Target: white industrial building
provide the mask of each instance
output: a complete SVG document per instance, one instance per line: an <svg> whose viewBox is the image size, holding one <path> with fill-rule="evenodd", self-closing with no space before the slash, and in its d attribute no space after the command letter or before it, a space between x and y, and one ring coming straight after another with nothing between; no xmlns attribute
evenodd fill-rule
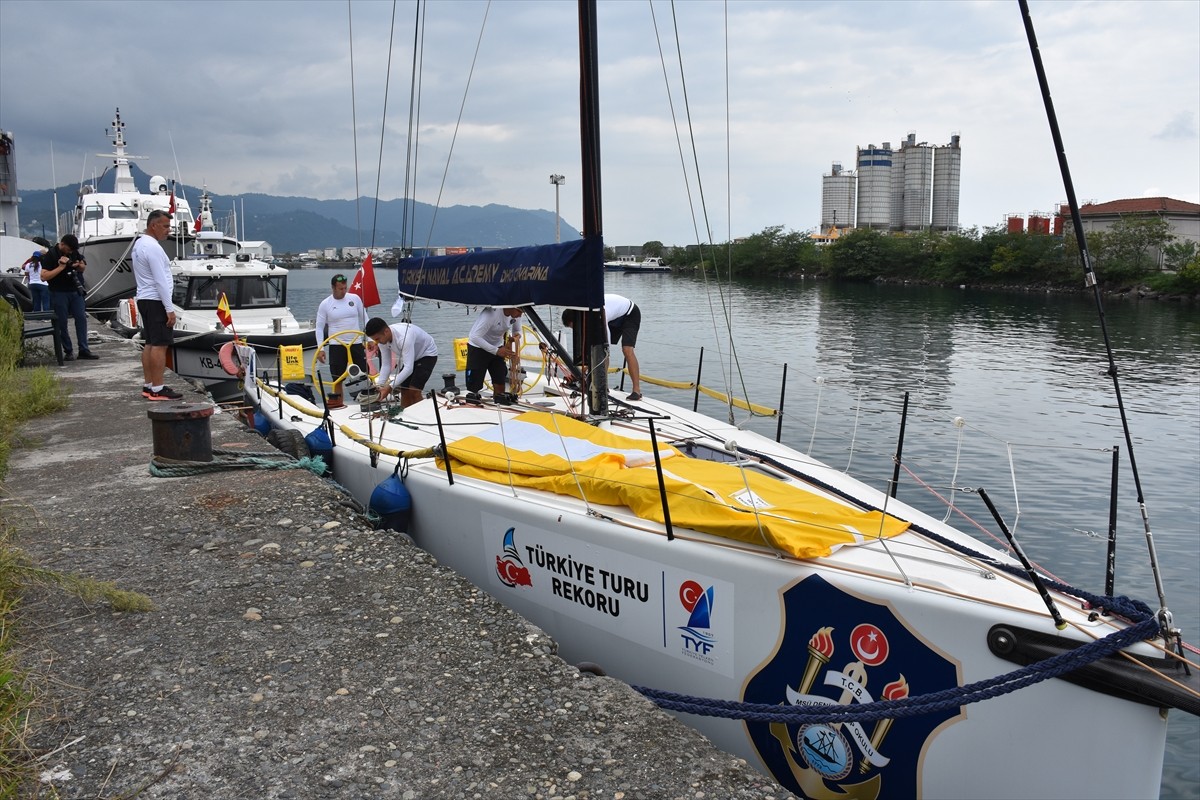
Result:
<svg viewBox="0 0 1200 800"><path fill-rule="evenodd" d="M961 164L960 135L952 135L949 143L936 147L924 142L917 142L915 133L909 133L898 149L893 149L890 142L857 148L856 173L845 173L836 162L833 171L823 177L821 229L827 231L836 212L839 227L852 227L896 231L940 230L953 231L958 229ZM848 204L843 195L847 186L854 187L856 197ZM849 219L842 216L847 209L856 207Z"/></svg>
<svg viewBox="0 0 1200 800"><path fill-rule="evenodd" d="M853 171L843 171L841 163L833 162L830 174L823 176L822 193L822 211L820 229L827 232L832 229L853 227L856 213L857 177Z"/></svg>

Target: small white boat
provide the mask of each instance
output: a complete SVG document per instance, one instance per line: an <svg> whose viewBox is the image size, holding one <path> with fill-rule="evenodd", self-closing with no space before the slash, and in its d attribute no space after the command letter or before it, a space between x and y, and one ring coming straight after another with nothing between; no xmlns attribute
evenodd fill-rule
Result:
<svg viewBox="0 0 1200 800"><path fill-rule="evenodd" d="M195 218L187 200L174 192L167 180L159 175L151 177L148 193L137 189L130 167L130 160L138 157L127 153L123 122L117 109L110 133L114 150L109 155L113 158L114 187L112 192L97 192L91 184L81 186L75 207L61 215L60 228L63 234L73 233L79 239L81 252L87 261L87 305L89 312L101 319L112 317L120 301L133 296L136 287L131 268L130 253L136 237L145 231L147 217L153 210L173 211L170 236L161 243L170 258L182 258L195 251L196 232ZM234 237L219 233L210 233L204 245L208 255L236 254L239 245Z"/></svg>
<svg viewBox="0 0 1200 800"><path fill-rule="evenodd" d="M604 270L609 271L618 271L631 273L650 272L670 272L671 268L658 257L648 257L642 260L635 256L619 256L616 260L604 261Z"/></svg>
<svg viewBox="0 0 1200 800"><path fill-rule="evenodd" d="M316 334L312 322L299 323L287 306L287 270L245 254L196 257L171 261L174 283L173 302L176 307L174 342L169 355L171 369L181 376L202 383L217 401L240 399L249 351L256 353L258 368L278 375L281 346L294 358L300 358L300 368L315 352ZM141 336L135 300L130 297L119 304L110 325L121 334L132 337ZM223 325L217 314L223 294L227 300L232 326Z"/></svg>

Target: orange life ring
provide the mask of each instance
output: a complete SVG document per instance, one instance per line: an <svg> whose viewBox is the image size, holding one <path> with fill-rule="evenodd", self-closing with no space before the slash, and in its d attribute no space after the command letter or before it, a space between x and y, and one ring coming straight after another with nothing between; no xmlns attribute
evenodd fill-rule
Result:
<svg viewBox="0 0 1200 800"><path fill-rule="evenodd" d="M136 298L128 298L127 303L129 312L130 328L134 329L138 329L138 315L136 302Z"/></svg>
<svg viewBox="0 0 1200 800"><path fill-rule="evenodd" d="M219 351L219 359L222 367L229 375L239 376L244 373L244 368L236 349L236 345L235 341L231 340L222 345Z"/></svg>

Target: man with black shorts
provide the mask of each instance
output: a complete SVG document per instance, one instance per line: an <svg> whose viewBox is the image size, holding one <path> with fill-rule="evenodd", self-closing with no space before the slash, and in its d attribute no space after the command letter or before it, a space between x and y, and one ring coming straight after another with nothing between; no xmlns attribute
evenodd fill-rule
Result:
<svg viewBox="0 0 1200 800"><path fill-rule="evenodd" d="M480 401L480 391L484 385L485 375L490 376L493 386L493 399L497 404L510 405L516 400L516 393L519 388L519 376L513 376L512 394L505 392L506 382L509 378L508 361L516 358L520 352L521 318L524 312L518 307L489 307L481 311L468 335L467 359L465 374L467 393L466 398L470 401Z"/></svg>
<svg viewBox="0 0 1200 800"><path fill-rule="evenodd" d="M363 331L367 320L365 304L357 294L348 292L346 275L338 273L331 280L331 295L325 298L318 307L316 315L316 325L318 344L322 343L331 338L327 346L318 350L317 360L326 363L327 354L333 385L324 402L328 409L343 408L345 404L341 392L342 381L348 369L349 363L354 363L366 375L367 363L364 345L356 333L349 332Z"/></svg>
<svg viewBox="0 0 1200 800"><path fill-rule="evenodd" d="M422 391L436 364L438 352L434 338L415 324L403 322L389 325L381 318L375 317L367 322L364 332L379 345L381 365L377 383L380 399L385 399L394 389L399 388L402 407L406 407L420 400ZM396 373L392 374L394 360Z"/></svg>
<svg viewBox="0 0 1200 800"><path fill-rule="evenodd" d="M141 392L144 398L154 401L179 400L183 395L163 383L167 351L173 342L173 330L176 320L172 299L173 282L168 258L160 243L170 234L170 214L161 210L154 210L148 215L146 232L137 238L132 249L132 267L137 286L136 300L144 343L142 359L144 382Z"/></svg>
<svg viewBox="0 0 1200 800"><path fill-rule="evenodd" d="M631 380L632 390L626 398L631 401L637 401L643 399L640 391L640 367L635 350L636 340L640 329L641 315L639 307L629 299L617 294L605 294L604 317L609 332L611 345L620 344ZM562 313L562 323L568 327L573 327L580 312L568 309Z"/></svg>

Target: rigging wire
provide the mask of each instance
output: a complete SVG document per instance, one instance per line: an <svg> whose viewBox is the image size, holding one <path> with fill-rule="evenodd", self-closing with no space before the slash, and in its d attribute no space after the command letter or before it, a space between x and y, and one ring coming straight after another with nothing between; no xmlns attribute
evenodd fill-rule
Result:
<svg viewBox="0 0 1200 800"><path fill-rule="evenodd" d="M371 233L370 247L373 251L376 242L377 226L380 198L380 189L382 177L382 165L386 130L388 101L390 92L390 82L393 50L394 46L396 14L396 0L393 0L389 32L388 54L385 81L378 156Z"/></svg>
<svg viewBox="0 0 1200 800"><path fill-rule="evenodd" d="M1175 629L1167 603L1139 472L1137 467L1130 426L1121 391L1115 357L1107 326L1099 284L1091 264L1077 199L1065 153L1065 149L1029 9L1028 0L1019 0L1019 6L1043 100L1070 209L1085 279L1085 286L1091 288L1107 357L1108 367L1107 373L1111 378L1126 445L1129 463L1136 490L1138 507L1141 513L1145 540L1147 545L1152 573L1160 605L1157 615L1164 639L1181 641L1180 632Z"/></svg>
<svg viewBox="0 0 1200 800"><path fill-rule="evenodd" d="M731 265L731 242L726 250L728 287L723 283L717 261L702 179L687 87L678 22L674 0L671 4L672 21L682 98L682 105L701 215L704 223L703 239L697 221L680 130L670 87L656 15L650 0L651 18L654 26L666 88L689 205L692 210L693 228L701 255L701 273L705 286L709 288L709 277L704 253L706 245L715 270L714 281L725 333L718 333L720 329L711 291L707 292L710 318L718 346L722 376L726 397L732 398L735 371L743 395L749 396L738 356L733 331L733 318L731 304L732 270ZM725 6L725 87L727 206L731 206L730 197L731 174L729 92L728 5ZM735 424L733 403L727 400L727 419L730 424ZM731 211L727 210L727 223L731 230ZM728 352L721 348L722 343L728 344Z"/></svg>
<svg viewBox="0 0 1200 800"><path fill-rule="evenodd" d="M354 169L355 197L356 231L358 237L357 244L361 249L362 243L362 231L360 205L361 192L359 186L359 169L357 139L356 100L356 86L354 64L354 48L351 0L347 0L348 25L350 52L350 66L352 118L352 134Z"/></svg>
<svg viewBox="0 0 1200 800"><path fill-rule="evenodd" d="M402 253L410 254L414 239L416 190L416 169L419 150L418 146L423 55L424 20L427 4L418 0L415 11L412 68L410 86L405 173L403 188L403 204L401 228L401 243Z"/></svg>

